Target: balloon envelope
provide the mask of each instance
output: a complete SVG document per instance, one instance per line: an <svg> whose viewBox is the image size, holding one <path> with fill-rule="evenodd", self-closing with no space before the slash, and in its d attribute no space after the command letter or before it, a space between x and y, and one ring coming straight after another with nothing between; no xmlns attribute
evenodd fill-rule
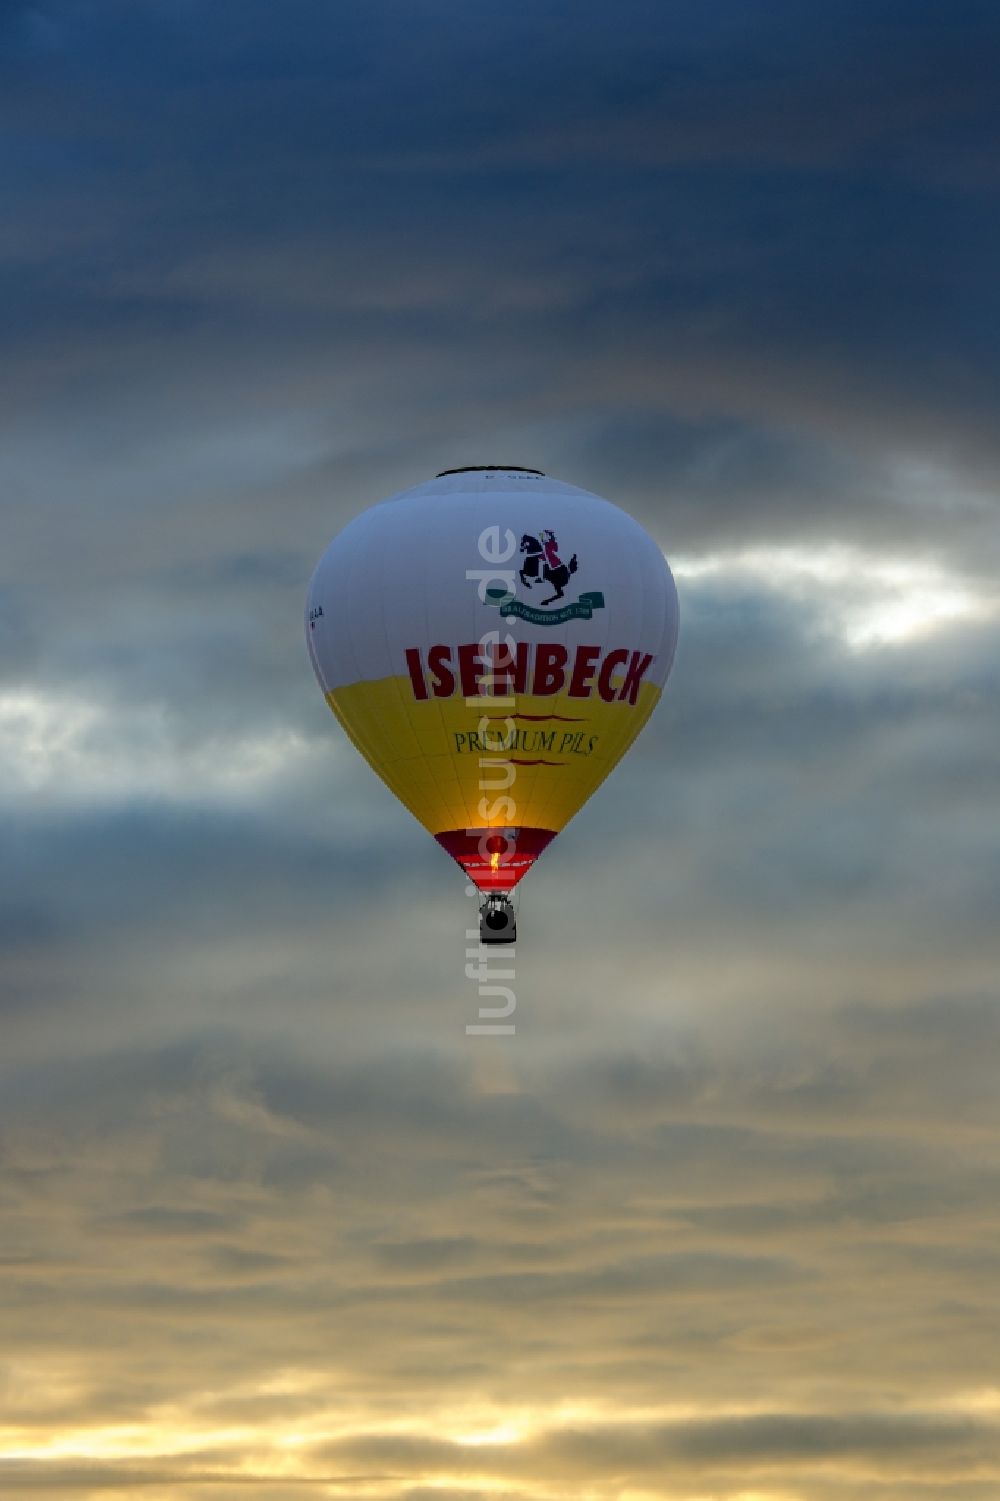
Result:
<svg viewBox="0 0 1000 1501"><path fill-rule="evenodd" d="M629 515L600 497L530 470L498 468L447 472L363 512L337 536L317 566L308 593L306 632L313 667L333 713L377 774L483 891L511 889L619 761L650 716L671 668L677 639L679 609L673 580L659 547Z"/></svg>

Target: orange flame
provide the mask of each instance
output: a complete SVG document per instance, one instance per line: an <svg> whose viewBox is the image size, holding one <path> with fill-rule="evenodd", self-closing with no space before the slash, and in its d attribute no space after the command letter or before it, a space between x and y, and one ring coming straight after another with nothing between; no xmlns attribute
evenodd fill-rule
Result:
<svg viewBox="0 0 1000 1501"><path fill-rule="evenodd" d="M490 855L490 867L493 872L499 870L500 860L499 851Z"/></svg>

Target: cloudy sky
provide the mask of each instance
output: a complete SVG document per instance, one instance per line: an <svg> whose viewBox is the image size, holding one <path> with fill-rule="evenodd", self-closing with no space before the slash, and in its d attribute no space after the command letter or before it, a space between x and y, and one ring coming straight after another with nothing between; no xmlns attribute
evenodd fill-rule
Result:
<svg viewBox="0 0 1000 1501"><path fill-rule="evenodd" d="M4 1497L243 1501L992 1501L1000 1492L1000 938L998 398L1000 394L1000 13L986 0L199 0L5 0L0 9L0 423L0 942L0 1492ZM514 1037L467 1037L478 994L464 972L469 903L459 873L353 753L316 690L301 637L304 586L326 542L365 505L455 464L520 462L613 498L645 523L674 564L683 611L680 653L665 700L626 763L534 870L523 889Z"/></svg>

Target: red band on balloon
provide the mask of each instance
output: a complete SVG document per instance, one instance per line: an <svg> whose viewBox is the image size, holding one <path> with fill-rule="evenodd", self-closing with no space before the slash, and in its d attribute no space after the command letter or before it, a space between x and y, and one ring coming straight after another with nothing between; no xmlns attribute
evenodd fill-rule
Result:
<svg viewBox="0 0 1000 1501"><path fill-rule="evenodd" d="M516 886L555 836L553 831L533 828L520 827L491 829L449 831L435 835L436 840L459 864L469 879L482 891L508 890Z"/></svg>

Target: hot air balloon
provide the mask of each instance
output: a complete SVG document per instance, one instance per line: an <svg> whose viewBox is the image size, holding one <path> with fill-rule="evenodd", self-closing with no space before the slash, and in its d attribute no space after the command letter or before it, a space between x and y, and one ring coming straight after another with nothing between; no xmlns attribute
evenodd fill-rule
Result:
<svg viewBox="0 0 1000 1501"><path fill-rule="evenodd" d="M381 779L459 865L482 895L481 934L486 942L510 941L515 936L513 891L543 851L618 763L654 710L672 665L679 627L675 585L661 550L637 522L606 499L533 470L512 465L450 469L363 512L334 539L317 566L308 590L306 632L311 661L325 698L351 740Z"/></svg>

